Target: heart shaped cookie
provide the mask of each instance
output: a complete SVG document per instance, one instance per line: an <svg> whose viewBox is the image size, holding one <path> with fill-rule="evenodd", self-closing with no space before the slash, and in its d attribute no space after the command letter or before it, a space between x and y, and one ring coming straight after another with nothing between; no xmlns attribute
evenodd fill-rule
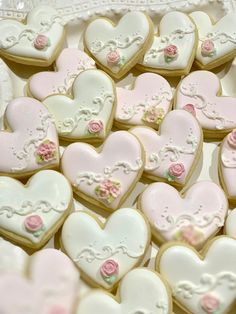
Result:
<svg viewBox="0 0 236 314"><path fill-rule="evenodd" d="M172 301L168 286L165 283L161 277L156 273L145 268L138 268L129 272L124 278L120 284L118 292L116 297L98 290L90 293L81 300L77 308L76 314L108 314L112 313L119 314L150 314L148 313L157 314L172 314Z"/></svg>
<svg viewBox="0 0 236 314"><path fill-rule="evenodd" d="M84 143L74 143L68 146L65 150L62 157L62 171L74 187L74 191L80 196L90 202L98 206L106 209L115 210L120 207L135 185L141 176L143 171L143 152L141 144L135 136L126 131L119 131L110 134L102 146L96 151L94 147Z"/></svg>
<svg viewBox="0 0 236 314"><path fill-rule="evenodd" d="M236 56L236 35L235 31L236 27L236 13L232 12L227 14L214 24L213 24L211 19L207 13L199 11L197 11L190 14L197 27L199 36L198 45L195 60L197 64L200 68L209 70L218 66L232 59Z"/></svg>
<svg viewBox="0 0 236 314"><path fill-rule="evenodd" d="M221 86L219 78L214 73L207 71L196 71L191 73L181 81L177 89L175 101L175 109L184 109L191 112L197 118L203 129L206 138L221 139L234 128L236 127L236 97L220 96Z"/></svg>
<svg viewBox="0 0 236 314"><path fill-rule="evenodd" d="M219 174L221 183L230 201L234 204L236 203L236 188L235 184L236 168L236 129L226 136L221 145L219 157Z"/></svg>
<svg viewBox="0 0 236 314"><path fill-rule="evenodd" d="M158 241L163 242L174 240L183 241L199 249L211 237L216 234L223 225L228 209L228 204L226 196L220 187L215 183L208 181L202 181L196 183L186 190L180 193L174 188L168 184L159 182L149 185L141 195L139 199L138 206L148 219L152 227L153 234Z"/></svg>
<svg viewBox="0 0 236 314"><path fill-rule="evenodd" d="M179 187L184 186L188 180L200 156L202 145L202 134L201 129L195 118L189 113L183 110L174 110L167 114L160 126L159 133L148 127L134 127L130 132L137 136L143 145L145 150L146 158L144 169L144 176L156 181L165 181Z"/></svg>
<svg viewBox="0 0 236 314"><path fill-rule="evenodd" d="M166 75L174 76L178 76L189 73L194 59L197 46L197 33L195 25L188 15L181 12L174 11L166 14L161 20L159 26L157 35L154 38L153 44L145 54L142 62L137 65L138 68L145 71L150 71Z"/></svg>
<svg viewBox="0 0 236 314"><path fill-rule="evenodd" d="M125 75L138 61L142 57L149 46L152 43L154 30L152 22L148 16L141 12L134 12L136 11L125 14L115 26L110 20L103 18L98 18L90 22L85 32L84 39L85 48L95 59L97 64L108 73L112 76L118 79Z"/></svg>
<svg viewBox="0 0 236 314"><path fill-rule="evenodd" d="M236 208L231 211L230 212L227 217L225 224L224 231L225 234L231 237L236 238L236 227L235 229L236 223Z"/></svg>
<svg viewBox="0 0 236 314"><path fill-rule="evenodd" d="M58 172L50 170L45 170L37 173L31 178L25 187L22 183L9 177L0 176L0 233L14 241L33 248L37 248L43 246L58 229L69 212L71 208L72 192L69 182Z"/></svg>
<svg viewBox="0 0 236 314"><path fill-rule="evenodd" d="M192 248L177 243L172 245L165 245L159 252L157 258L157 268L161 274L168 282L171 288L174 299L186 312L194 314L205 314L216 313L225 314L229 312L236 300L236 271L235 267L236 261L236 240L225 236L220 236L211 241L200 255Z"/></svg>
<svg viewBox="0 0 236 314"><path fill-rule="evenodd" d="M9 129L0 132L0 144L1 148L0 161L0 174L3 175L7 174L16 177L24 177L33 173L41 169L57 167L59 163L58 140L56 129L50 114L44 105L38 101L27 97L19 97L21 98L14 99L7 107L5 114L5 121Z"/></svg>
<svg viewBox="0 0 236 314"><path fill-rule="evenodd" d="M73 91L73 99L68 95L53 95L46 98L43 102L54 117L56 126L60 137L67 140L83 140L90 141L103 140L109 132L112 126L116 100L114 84L110 77L102 71L98 70L86 70L79 74L74 81L72 89Z"/></svg>
<svg viewBox="0 0 236 314"><path fill-rule="evenodd" d="M4 19L0 21L0 54L6 58L24 64L44 66L48 66L56 59L60 47L62 46L64 38L64 23L62 18L56 10L49 6L37 6L28 15L25 23L12 19Z"/></svg>
<svg viewBox="0 0 236 314"><path fill-rule="evenodd" d="M106 224L102 224L96 217L89 213L80 211L81 212L72 213L67 219L63 226L62 230L61 239L63 248L67 254L75 263L81 272L82 276L93 285L99 286L111 290L126 273L141 263L147 249L150 243L150 233L149 226L142 214L135 209L129 208L122 208L113 213L108 219Z"/></svg>
<svg viewBox="0 0 236 314"><path fill-rule="evenodd" d="M91 58L84 52L76 48L64 48L58 57L55 63L55 72L48 71L36 73L29 79L28 88L28 94L37 99L41 101L48 96L54 94L65 94L69 92L72 84L79 73L87 69L96 68L94 60Z"/></svg>
<svg viewBox="0 0 236 314"><path fill-rule="evenodd" d="M144 73L136 78L134 85L132 90L119 87L116 88L117 96L117 107L115 115L115 122L118 127L125 128L129 128L136 125L148 125L156 129L166 114L171 109L172 103L172 92L171 87L166 79L159 75L150 73Z"/></svg>

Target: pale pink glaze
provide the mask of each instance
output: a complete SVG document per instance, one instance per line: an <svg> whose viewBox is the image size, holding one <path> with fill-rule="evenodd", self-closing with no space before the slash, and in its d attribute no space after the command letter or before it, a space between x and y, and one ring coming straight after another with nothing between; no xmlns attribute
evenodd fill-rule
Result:
<svg viewBox="0 0 236 314"><path fill-rule="evenodd" d="M13 132L3 131L0 132L0 144L1 148L0 161L0 173L15 173L24 175L26 172L38 170L46 166L53 166L58 164L59 160L58 153L56 158L42 164L37 162L35 153L38 146L45 140L49 140L53 142L58 150L58 139L56 129L48 111L39 101L26 97L21 97L14 100L8 105L5 116L8 124L12 131ZM43 132L37 128L44 128L42 121L45 121L45 135L43 139L36 142L34 141L41 138ZM19 154L24 155L26 151L28 157L21 159Z"/></svg>
<svg viewBox="0 0 236 314"><path fill-rule="evenodd" d="M163 108L166 114L171 108L172 90L167 80L161 76L156 74L150 73L145 73L138 76L135 81L134 88L130 90L125 88L117 87L117 107L115 115L115 120L122 123L130 125L144 125L144 121L142 119L144 112L145 111L141 110L128 120L124 120L119 117L124 114L123 109L136 106L141 103L147 103L151 106L157 104L157 100L153 99L153 96L168 95L160 103L156 108Z"/></svg>
<svg viewBox="0 0 236 314"><path fill-rule="evenodd" d="M132 167L137 168L136 161L142 158L142 149L140 144L136 137L126 131L119 131L111 134L104 143L101 153L97 153L94 148L84 143L75 143L68 146L65 151L62 157L62 169L64 174L74 186L75 184L77 175L90 172L96 174L104 174L103 170L107 167L114 167L116 163L127 163ZM117 207L122 197L126 193L137 177L138 171L132 171L128 174L125 174L122 166L119 171L115 171L110 179L110 180L115 181L120 183L120 194L110 204L106 203L107 207L114 209ZM87 196L99 200L95 193L95 189L99 183L88 184L85 180L76 188L81 192Z"/></svg>
<svg viewBox="0 0 236 314"><path fill-rule="evenodd" d="M194 105L196 114L196 117L204 129L213 130L217 130L222 123L219 119L211 119L206 116L206 113L214 116L214 111L221 117L225 120L223 129L231 129L236 127L236 98L220 96L221 97L216 96L221 89L219 78L213 73L208 71L196 71L191 73L182 80L179 86L177 91L176 104L176 109L181 109L188 104ZM180 90L187 86L188 92L191 86L196 90L192 94L198 97L185 96ZM202 108L203 110L196 108L198 107Z"/></svg>
<svg viewBox="0 0 236 314"><path fill-rule="evenodd" d="M208 181L200 181L190 187L185 194L184 198L182 198L177 190L168 184L159 182L149 185L142 195L140 205L144 213L147 217L150 223L161 236L166 240L177 240L176 234L185 226L192 225L200 235L202 233L201 241L195 245L199 248L206 240L218 230L219 226L223 226L228 209L228 204L227 199L222 189L215 183ZM181 219L178 224L172 226L167 220L167 216L171 217L175 222L181 216L186 218L188 215L189 219ZM214 213L215 217L206 227L199 227L206 224L204 216L212 218ZM163 228L167 228L164 231Z"/></svg>
<svg viewBox="0 0 236 314"><path fill-rule="evenodd" d="M72 74L77 75L81 72L86 69L96 68L95 61L91 58L84 52L76 48L65 48L61 53L56 61L56 72L46 71L37 73L32 76L29 81L29 86L30 92L32 96L40 100L42 100L50 95L59 93L58 87L65 86L65 80L68 76L68 73ZM66 93L75 79L71 79L68 87L61 93Z"/></svg>
<svg viewBox="0 0 236 314"><path fill-rule="evenodd" d="M172 147L182 148L186 148L187 150L191 150L192 145L188 143L188 139L192 136L196 141L197 145L195 145L201 147L201 130L196 120L191 114L184 110L175 110L168 113L164 119L160 127L159 134L153 129L145 127L137 127L132 129L131 132L138 137L142 144L143 144L146 155L145 169L146 173L155 177L159 177L167 179L167 174L170 168L173 164L180 163L184 166L185 171L180 177L176 177L175 181L181 184L185 184L186 177L191 169L197 152L197 147L195 148L194 153L187 154L183 153L179 153L177 160L171 160L173 157L173 151L169 150L165 158L163 158L158 168L150 170L147 168L154 166L156 162L150 162L151 154L159 154L160 152L167 144Z"/></svg>

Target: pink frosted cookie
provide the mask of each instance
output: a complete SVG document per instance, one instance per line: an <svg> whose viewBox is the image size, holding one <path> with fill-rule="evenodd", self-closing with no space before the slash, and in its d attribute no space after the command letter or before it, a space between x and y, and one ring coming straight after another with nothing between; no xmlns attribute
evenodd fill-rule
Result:
<svg viewBox="0 0 236 314"><path fill-rule="evenodd" d="M1 297L0 308L0 313L23 314L71 314L75 303L78 284L79 273L78 272L68 257L58 250L50 249L46 249L35 254L31 257L28 272L28 278L14 274L2 274L0 277L0 293Z"/></svg>
<svg viewBox="0 0 236 314"><path fill-rule="evenodd" d="M221 86L219 78L214 73L207 71L196 71L191 73L181 81L177 89L175 101L175 109L183 109L189 111L197 118L203 129L204 134L206 138L221 139L234 128L236 127L236 98L225 96L220 96L221 90Z"/></svg>
<svg viewBox="0 0 236 314"><path fill-rule="evenodd" d="M164 280L156 273L146 268L138 268L129 272L120 283L117 294L115 297L111 294L105 293L100 290L94 290L82 299L78 305L75 314L142 314L172 314L172 300L170 291Z"/></svg>
<svg viewBox="0 0 236 314"><path fill-rule="evenodd" d="M158 242L163 242L176 240L185 242L199 249L211 237L216 234L223 225L228 208L227 198L221 188L215 183L208 181L203 181L194 184L188 189L180 193L174 188L168 184L159 182L149 185L139 198L138 206L147 217L152 227L153 234Z"/></svg>
<svg viewBox="0 0 236 314"><path fill-rule="evenodd" d="M74 80L79 73L87 69L96 68L94 60L91 58L84 52L76 48L64 48L58 57L55 63L55 72L48 71L36 73L29 79L28 88L28 94L39 100L42 100L48 96L54 94L65 94L69 91Z"/></svg>
<svg viewBox="0 0 236 314"><path fill-rule="evenodd" d="M59 94L47 97L43 102L51 113L53 115L59 136L63 139L71 141L82 140L89 142L100 141L104 140L112 127L113 119L116 103L116 96L114 83L110 77L104 72L100 70L92 69L84 71L78 75L74 81L72 88L72 96Z"/></svg>
<svg viewBox="0 0 236 314"><path fill-rule="evenodd" d="M236 174L236 129L226 136L221 145L219 159L219 173L221 182L224 189L230 201L235 204L236 202L236 186L235 182Z"/></svg>
<svg viewBox="0 0 236 314"><path fill-rule="evenodd" d="M44 105L38 101L27 97L21 97L10 102L5 113L5 121L7 126L6 130L0 132L0 144L1 148L0 161L0 174L3 175L7 174L16 177L24 177L33 173L41 169L50 168L54 168L58 166L59 162L58 139L56 129L52 119L51 115Z"/></svg>
<svg viewBox="0 0 236 314"><path fill-rule="evenodd" d="M49 6L37 6L28 15L26 21L20 22L12 18L0 20L0 54L8 59L25 64L43 66L49 66L55 59L64 41L64 22L62 18L56 10Z"/></svg>
<svg viewBox="0 0 236 314"><path fill-rule="evenodd" d="M26 186L14 179L9 177L0 176L0 233L11 240L18 243L31 248L36 249L41 247L51 238L61 225L68 214L72 207L72 192L70 184L63 175L58 172L50 170L45 170L37 173L31 177Z"/></svg>
<svg viewBox="0 0 236 314"><path fill-rule="evenodd" d="M160 123L166 114L171 109L172 103L172 91L168 81L159 75L150 73L146 73L138 76L136 79L132 89L128 89L119 87L116 88L117 94L117 107L115 115L115 122L119 128L129 128L136 125L147 125L157 129Z"/></svg>
<svg viewBox="0 0 236 314"><path fill-rule="evenodd" d="M144 169L144 176L156 181L164 181L177 186L180 187L184 186L188 180L200 156L202 145L202 131L196 119L189 113L183 110L175 110L168 113L161 124L159 129L159 133L152 129L147 127L135 127L130 131L139 138L144 147L146 158Z"/></svg>
<svg viewBox="0 0 236 314"><path fill-rule="evenodd" d="M64 174L72 184L75 192L80 196L88 201L106 209L114 210L120 207L141 176L143 171L143 150L141 145L137 138L132 134L126 131L119 131L111 134L97 151L94 147L84 143L74 143L68 146L65 150L62 157L62 170Z"/></svg>
<svg viewBox="0 0 236 314"><path fill-rule="evenodd" d="M191 247L180 243L167 244L162 247L157 256L156 265L156 269L167 281L171 289L174 300L185 312L192 314L218 314L235 313L235 309L231 313L230 309L234 309L236 299L236 271L235 267L236 261L236 240L225 236L219 236L210 241L204 248L200 254Z"/></svg>
<svg viewBox="0 0 236 314"><path fill-rule="evenodd" d="M140 265L149 246L151 235L148 222L140 212L135 209L129 208L122 208L114 212L107 220L104 225L96 216L86 212L81 211L73 213L68 217L62 229L61 240L63 248L67 254L74 262L81 272L84 279L93 285L101 287L108 290L112 290L126 273L138 265Z"/></svg>

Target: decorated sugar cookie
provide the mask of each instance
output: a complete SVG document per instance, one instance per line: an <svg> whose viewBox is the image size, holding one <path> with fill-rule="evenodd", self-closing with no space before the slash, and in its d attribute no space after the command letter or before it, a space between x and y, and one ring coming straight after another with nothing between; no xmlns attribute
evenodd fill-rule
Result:
<svg viewBox="0 0 236 314"><path fill-rule="evenodd" d="M221 145L219 159L219 173L221 182L224 189L229 199L232 203L236 203L236 188L235 184L236 168L236 129L226 136Z"/></svg>
<svg viewBox="0 0 236 314"><path fill-rule="evenodd" d="M78 75L73 83L72 90L73 96L57 94L47 97L43 102L51 113L53 115L59 136L64 139L73 141L77 140L94 141L103 140L109 132L112 126L114 111L115 109L116 99L114 87L114 83L107 74L99 70L86 70Z"/></svg>
<svg viewBox="0 0 236 314"><path fill-rule="evenodd" d="M225 236L221 236L213 239L208 244L200 256L192 247L175 243L168 245L164 245L157 256L157 268L160 273L167 281L172 290L172 294L176 303L182 308L189 313L196 314L224 314L228 313L235 303L236 297L236 271L235 267L236 259L236 240Z"/></svg>
<svg viewBox="0 0 236 314"><path fill-rule="evenodd" d="M108 314L112 313L121 314L125 313L130 314L144 314L148 313L157 314L172 314L172 301L169 289L161 277L156 273L145 268L138 268L129 272L120 283L116 297L110 294L103 292L100 290L95 290L85 296L80 302L77 308L76 314Z"/></svg>
<svg viewBox="0 0 236 314"><path fill-rule="evenodd" d="M174 11L168 13L162 18L158 27L158 31L154 38L153 44L145 54L141 62L136 66L140 69L146 71L150 71L166 75L175 76L181 75L189 73L195 56L195 52L197 44L197 32L195 28L195 25L188 15L181 12Z"/></svg>
<svg viewBox="0 0 236 314"><path fill-rule="evenodd" d="M36 248L43 246L58 229L68 214L72 205L71 201L72 197L72 193L70 185L63 175L58 172L49 170L39 172L32 177L26 186L13 178L0 176L0 233L6 237L25 246Z"/></svg>
<svg viewBox="0 0 236 314"><path fill-rule="evenodd" d="M41 169L50 168L54 168L58 166L59 162L58 139L56 129L51 115L44 105L38 101L28 97L20 97L10 102L5 113L5 123L8 127L4 131L0 131L0 144L1 148L0 161L0 175L8 175L16 177L24 177L33 173Z"/></svg>
<svg viewBox="0 0 236 314"><path fill-rule="evenodd" d="M224 233L229 236L235 238L236 238L236 209L232 209L234 210L230 211L227 217L225 224Z"/></svg>
<svg viewBox="0 0 236 314"><path fill-rule="evenodd" d="M214 24L208 14L200 11L197 11L190 14L197 27L199 36L198 42L198 46L196 54L196 63L200 68L209 70L218 66L232 59L236 56L236 13L232 12L227 14Z"/></svg>
<svg viewBox="0 0 236 314"><path fill-rule="evenodd" d="M125 75L139 60L144 54L147 49L152 42L153 38L153 26L152 22L148 16L141 12L132 11L126 14L121 18L117 25L116 25L110 20L103 18L98 18L90 22L84 34L84 42L86 49L95 59L97 64L108 73L112 76L118 79Z"/></svg>
<svg viewBox="0 0 236 314"><path fill-rule="evenodd" d="M115 115L115 122L119 128L128 128L137 125L147 125L156 129L171 108L172 102L172 91L168 81L159 75L150 73L144 73L136 78L135 82L132 89L128 89L119 87L116 88L117 94L117 107Z"/></svg>
<svg viewBox="0 0 236 314"><path fill-rule="evenodd" d="M67 254L74 262L80 270L85 280L94 285L102 287L106 289L111 290L126 273L136 266L140 264L149 245L150 241L150 232L148 223L140 212L134 209L128 208L122 208L113 213L107 220L106 224L102 224L100 220L89 213L80 211L72 214L68 217L62 229L61 240L63 248Z"/></svg>
<svg viewBox="0 0 236 314"><path fill-rule="evenodd" d="M29 260L29 267L27 272L28 278L15 274L1 274L0 279L0 292L1 296L0 309L0 313L35 314L61 314L72 313L77 294L78 282L79 274L72 263L67 256L58 250L50 249L45 249L34 254Z"/></svg>
<svg viewBox="0 0 236 314"><path fill-rule="evenodd" d="M175 103L175 109L183 109L190 112L197 118L203 129L206 138L221 139L234 128L236 127L236 98L232 97L220 96L221 90L221 86L219 78L213 73L209 71L196 71L191 73L182 80L177 88Z"/></svg>
<svg viewBox="0 0 236 314"><path fill-rule="evenodd" d="M139 198L138 206L148 219L152 227L154 237L160 242L165 242L173 240L183 241L199 249L211 237L216 234L223 225L228 209L228 204L226 196L220 187L215 183L208 181L202 181L194 184L188 189L180 193L174 188L168 184L159 182L149 185Z"/></svg>
<svg viewBox="0 0 236 314"><path fill-rule="evenodd" d="M168 113L161 124L158 133L151 128L145 127L135 127L131 129L131 133L137 136L144 147L146 158L144 169L144 176L156 181L164 181L177 186L180 187L184 186L188 180L200 156L202 145L202 131L196 119L189 113L183 110L175 110Z"/></svg>
<svg viewBox="0 0 236 314"><path fill-rule="evenodd" d="M57 56L64 40L64 22L62 18L54 8L47 6L37 6L29 13L25 22L20 22L13 19L4 19L0 21L0 54L6 58L20 63L32 65L47 66L53 62Z"/></svg>
<svg viewBox="0 0 236 314"><path fill-rule="evenodd" d="M85 70L89 69L96 68L94 60L91 58L84 52L76 48L64 48L58 57L55 63L55 72L48 71L36 73L29 79L28 88L28 93L35 98L41 101L48 96L54 94L65 94L69 92L72 85L75 79L79 73Z"/></svg>
<svg viewBox="0 0 236 314"><path fill-rule="evenodd" d="M118 131L109 135L103 145L97 149L85 143L74 143L68 146L65 150L62 157L62 171L71 183L75 191L79 196L92 203L100 207L111 210L115 210L120 207L133 188L141 176L143 171L144 157L142 146L136 137L132 134L126 131Z"/></svg>

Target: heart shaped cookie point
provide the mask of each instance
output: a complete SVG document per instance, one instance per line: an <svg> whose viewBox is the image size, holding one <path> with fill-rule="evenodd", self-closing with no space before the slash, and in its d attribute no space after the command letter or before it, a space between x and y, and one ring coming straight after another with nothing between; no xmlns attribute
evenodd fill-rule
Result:
<svg viewBox="0 0 236 314"><path fill-rule="evenodd" d="M68 95L62 95L60 94L47 97L43 102L54 117L58 133L61 138L72 141L78 140L93 141L101 141L107 136L112 126L114 112L116 103L116 99L114 87L114 83L107 74L102 71L93 69L91 70L85 70L77 76L72 86L73 94L73 99Z"/></svg>
<svg viewBox="0 0 236 314"><path fill-rule="evenodd" d="M49 66L57 56L59 48L62 44L64 36L64 23L62 18L54 8L47 6L38 6L29 13L25 24L21 22L11 19L4 19L0 21L1 42L0 45L0 53L5 57L16 62L32 65Z"/></svg>
<svg viewBox="0 0 236 314"><path fill-rule="evenodd" d="M228 209L228 204L226 196L220 187L215 183L208 181L201 181L196 183L182 193L180 193L170 185L160 182L149 185L139 198L138 206L147 217L152 227L153 234L157 240L163 242L175 240L182 241L200 249L208 239L217 233L224 224L225 219Z"/></svg>
<svg viewBox="0 0 236 314"><path fill-rule="evenodd" d="M140 57L145 53L147 46L151 43L153 35L153 26L151 21L148 16L141 12L129 12L122 17L115 27L110 20L102 18L96 19L89 24L85 32L84 41L86 48L95 59L99 66L112 76L118 79L126 74L137 62Z"/></svg>

